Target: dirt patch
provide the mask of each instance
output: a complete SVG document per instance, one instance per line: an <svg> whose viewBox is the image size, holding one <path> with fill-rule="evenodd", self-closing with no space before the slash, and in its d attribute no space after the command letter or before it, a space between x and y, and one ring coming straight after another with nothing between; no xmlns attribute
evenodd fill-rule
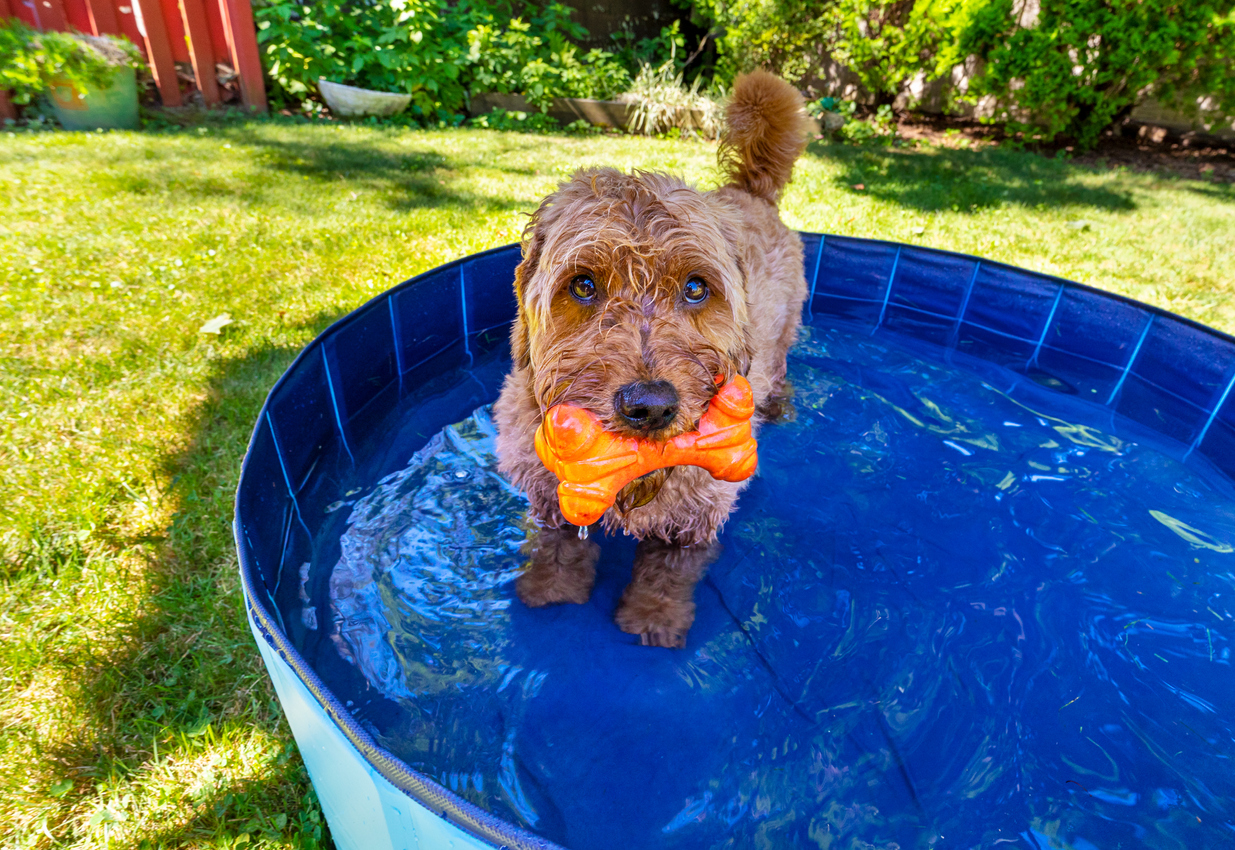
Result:
<svg viewBox="0 0 1235 850"><path fill-rule="evenodd" d="M1217 183L1235 183L1235 144L1210 137L1172 135L1163 128L1131 123L1106 131L1092 151L1079 152L1067 141L1049 144L1028 143L1005 134L1000 127L934 116L906 115L901 117L897 128L900 138L944 147L967 148L995 147L1015 144L1046 156L1063 156L1079 164L1098 169L1126 168L1134 171L1160 173Z"/></svg>
<svg viewBox="0 0 1235 850"><path fill-rule="evenodd" d="M1166 137L1157 143L1147 134L1132 137L1111 135L1102 139L1095 150L1073 156L1074 162L1099 168L1125 167L1131 170L1172 174L1190 179L1219 183L1235 183L1235 148L1231 144L1209 143L1192 138Z"/></svg>

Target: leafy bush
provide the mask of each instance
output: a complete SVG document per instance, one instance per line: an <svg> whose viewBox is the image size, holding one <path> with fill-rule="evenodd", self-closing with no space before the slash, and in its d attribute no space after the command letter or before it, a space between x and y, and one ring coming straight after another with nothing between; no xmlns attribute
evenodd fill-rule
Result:
<svg viewBox="0 0 1235 850"><path fill-rule="evenodd" d="M449 120L466 106L469 92L525 93L531 103L544 111L555 97L612 97L630 84L629 72L613 53L593 49L583 54L574 42L587 36L586 30L570 20L571 9L553 1L541 8L526 4L527 18L511 17L507 4L468 0L321 0L311 5L305 0L286 0L256 10L259 33L276 99L304 101L316 92L318 78L384 91L406 92L413 96L413 115L428 120Z"/></svg>
<svg viewBox="0 0 1235 850"><path fill-rule="evenodd" d="M14 17L0 26L0 89L12 89L13 102L23 105L40 96L55 82L65 81L81 93L108 88L113 82L116 69L126 66L139 67L143 64L141 54L133 44L123 37L104 36L98 37L75 33L54 31L38 32Z"/></svg>
<svg viewBox="0 0 1235 850"><path fill-rule="evenodd" d="M636 40L634 32L628 27L621 28L610 36L615 45L614 59L630 72L636 74L645 66L657 68L669 61L677 71L685 71L687 56L685 49L685 38L681 32L679 22L675 20L668 25L662 28L657 36L644 38Z"/></svg>
<svg viewBox="0 0 1235 850"><path fill-rule="evenodd" d="M484 14L464 0L454 4L448 0L317 0L313 2L275 2L256 10L259 43L263 45L269 77L276 85L275 99L300 101L316 91L318 78L375 90L409 93L415 115L431 119L444 118L461 110L467 97L462 77L467 55L467 33Z"/></svg>
<svg viewBox="0 0 1235 850"><path fill-rule="evenodd" d="M522 93L532 105L546 110L554 97L610 98L625 90L630 83L629 72L612 53L593 48L580 58L578 47L570 40L587 38L587 30L570 21L570 8L551 2L541 13L534 13L526 22L519 18L511 19L503 31L492 16L467 33L470 84L473 92Z"/></svg>
<svg viewBox="0 0 1235 850"><path fill-rule="evenodd" d="M840 127L836 134L843 140L853 144L891 144L897 141L897 127L890 105L882 104L867 118L858 120L851 109L849 112L850 120Z"/></svg>
<svg viewBox="0 0 1235 850"><path fill-rule="evenodd" d="M964 62L973 72L966 90L956 96L971 103L986 96L1012 131L1027 131L1049 140L1062 133L1076 137L1084 147L1093 144L1099 133L1149 94L1195 111L1197 95L1213 95L1212 109L1235 114L1235 0L1042 0L1035 20L1027 16L1028 3L1001 0L694 0L695 6L710 15L724 29L717 75L725 79L756 66L772 67L792 82L810 82L821 77L830 58L849 67L878 102L887 104L917 74L928 80L950 77L954 67Z"/></svg>
<svg viewBox="0 0 1235 850"><path fill-rule="evenodd" d="M872 93L894 95L900 83L914 73L924 41L941 28L925 8L935 5L927 0L727 0L694 0L695 6L714 20L724 32L719 41L717 76L728 83L738 73L758 67L770 67L791 82L797 83L821 77L830 58L839 61L856 73L862 85Z"/></svg>
<svg viewBox="0 0 1235 850"><path fill-rule="evenodd" d="M788 81L796 83L810 73L814 53L827 42L823 21L818 12L829 2L781 0L693 0L694 7L713 21L721 34L718 38L718 55L715 74L718 81L729 84L738 73L761 67L773 69Z"/></svg>
<svg viewBox="0 0 1235 850"><path fill-rule="evenodd" d="M1129 111L1147 93L1194 112L1197 95L1213 95L1216 109L1235 114L1235 0L1043 0L1036 21L1017 21L1012 0L953 0L946 19L951 34L937 60L937 73L945 73L969 54L984 59L984 69L973 79L966 97L993 96L998 105L998 117L1008 120L1010 129L1036 133L1049 140L1062 133L1076 138L1082 147L1092 146L1102 130Z"/></svg>

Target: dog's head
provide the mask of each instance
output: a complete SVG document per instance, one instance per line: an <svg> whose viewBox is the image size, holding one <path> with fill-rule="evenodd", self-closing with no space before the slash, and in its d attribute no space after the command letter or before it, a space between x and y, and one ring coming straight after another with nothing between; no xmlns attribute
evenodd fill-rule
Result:
<svg viewBox="0 0 1235 850"><path fill-rule="evenodd" d="M663 440L694 429L717 387L716 379L746 373L750 358L745 281L734 215L712 198L669 176L645 173L623 174L611 168L581 171L541 203L524 234L524 259L515 273L519 312L511 342L517 369L526 369L540 411L563 402L593 410L612 432Z"/></svg>

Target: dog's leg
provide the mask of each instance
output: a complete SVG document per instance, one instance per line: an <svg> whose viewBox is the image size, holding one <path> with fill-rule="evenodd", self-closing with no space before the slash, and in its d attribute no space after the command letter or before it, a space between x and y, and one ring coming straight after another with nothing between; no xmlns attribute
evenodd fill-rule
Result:
<svg viewBox="0 0 1235 850"><path fill-rule="evenodd" d="M600 555L600 547L595 541L579 538L577 526L569 525L559 528L541 528L530 542L530 566L516 581L516 593L527 606L538 607L556 603L585 603L589 598L595 579L595 565Z"/></svg>
<svg viewBox="0 0 1235 850"><path fill-rule="evenodd" d="M774 386L771 394L757 407L757 413L761 422L781 423L794 421L796 417L796 409L793 402L793 387L787 379L782 378Z"/></svg>
<svg viewBox="0 0 1235 850"><path fill-rule="evenodd" d="M719 544L684 547L648 537L638 544L631 582L624 592L615 617L617 623L623 631L640 636L643 645L682 648L695 616L694 589L707 567L720 552Z"/></svg>

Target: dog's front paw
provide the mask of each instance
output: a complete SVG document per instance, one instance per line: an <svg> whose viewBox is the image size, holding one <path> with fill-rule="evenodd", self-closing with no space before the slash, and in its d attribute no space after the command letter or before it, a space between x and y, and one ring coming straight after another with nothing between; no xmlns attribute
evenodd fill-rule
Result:
<svg viewBox="0 0 1235 850"><path fill-rule="evenodd" d="M615 615L615 620L621 631L639 636L641 645L670 648L683 648L694 617L694 603L684 604L678 600L637 592L632 593L628 588Z"/></svg>
<svg viewBox="0 0 1235 850"><path fill-rule="evenodd" d="M653 627L651 631L641 632L640 637L641 645L646 646L680 649L685 647L687 632Z"/></svg>
<svg viewBox="0 0 1235 850"><path fill-rule="evenodd" d="M540 607L552 604L567 603L582 604L587 602L595 581L595 565L600 555L600 546L593 541L583 540L557 529L543 529L532 546L530 566L516 581L516 592L521 601L529 607Z"/></svg>

